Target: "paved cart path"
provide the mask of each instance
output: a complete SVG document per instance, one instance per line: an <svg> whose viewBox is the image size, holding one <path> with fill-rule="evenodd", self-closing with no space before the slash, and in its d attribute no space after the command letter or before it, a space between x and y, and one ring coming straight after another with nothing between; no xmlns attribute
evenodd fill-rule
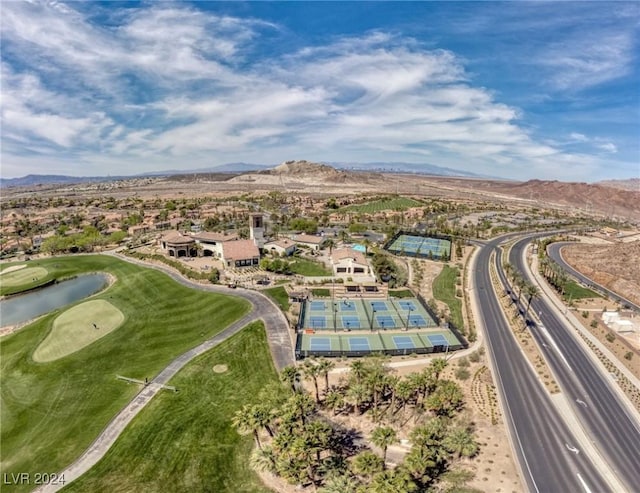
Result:
<svg viewBox="0 0 640 493"><path fill-rule="evenodd" d="M240 331L250 323L257 320L262 320L265 326L268 342L275 367L279 371L285 366L294 364L293 347L288 333L289 325L283 313L269 298L259 292L242 289L231 289L214 285L203 285L187 280L169 268L132 259L113 253L108 253L123 260L160 270L166 273L179 283L195 289L242 297L251 303L251 309L249 313L213 337L177 357L141 390L111 421L91 445L75 462L59 473L58 477L64 477L65 484L71 483L89 470L103 457L134 418L170 380L174 376L190 361L213 348ZM36 489L36 493L48 493L55 492L63 488L62 484L49 484Z"/></svg>

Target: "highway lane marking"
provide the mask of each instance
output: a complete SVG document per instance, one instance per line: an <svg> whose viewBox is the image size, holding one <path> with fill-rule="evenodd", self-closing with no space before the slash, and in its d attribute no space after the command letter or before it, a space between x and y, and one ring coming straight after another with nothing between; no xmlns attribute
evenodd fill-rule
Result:
<svg viewBox="0 0 640 493"><path fill-rule="evenodd" d="M578 455L580 451L575 447L566 443L565 444L566 448L570 451L577 455Z"/></svg>
<svg viewBox="0 0 640 493"><path fill-rule="evenodd" d="M582 487L586 493L592 493L592 490L590 489L585 481L579 473L577 473L577 477L580 482Z"/></svg>
<svg viewBox="0 0 640 493"><path fill-rule="evenodd" d="M552 345L569 370L573 373L573 370L569 364L565 357L560 350L556 343L551 337L551 336L547 330L544 326L544 325L539 324L538 327L544 334L548 340Z"/></svg>

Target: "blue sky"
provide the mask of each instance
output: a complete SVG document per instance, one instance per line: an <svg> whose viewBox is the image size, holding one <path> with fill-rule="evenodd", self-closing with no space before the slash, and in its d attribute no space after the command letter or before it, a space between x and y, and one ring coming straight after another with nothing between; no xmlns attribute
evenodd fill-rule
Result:
<svg viewBox="0 0 640 493"><path fill-rule="evenodd" d="M1 2L2 177L8 178L29 174L120 175L167 169L191 169L233 162L276 164L293 158L324 162L397 162L426 163L505 178L586 181L640 176L640 3L636 2L190 2L11 2Z"/></svg>

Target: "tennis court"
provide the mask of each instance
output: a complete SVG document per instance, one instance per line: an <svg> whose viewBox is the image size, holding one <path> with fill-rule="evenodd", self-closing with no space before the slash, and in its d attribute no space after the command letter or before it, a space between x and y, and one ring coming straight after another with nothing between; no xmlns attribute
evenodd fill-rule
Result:
<svg viewBox="0 0 640 493"><path fill-rule="evenodd" d="M387 244L386 249L392 253L402 255L425 258L444 259L450 259L451 240L447 239L435 238L404 234L401 234Z"/></svg>
<svg viewBox="0 0 640 493"><path fill-rule="evenodd" d="M436 335L428 335L426 336L429 341L432 345L433 346L448 346L449 344L448 340L443 335L439 334L434 334Z"/></svg>
<svg viewBox="0 0 640 493"><path fill-rule="evenodd" d="M367 338L363 337L353 337L348 339L349 347L351 351L370 351L371 347Z"/></svg>
<svg viewBox="0 0 640 493"><path fill-rule="evenodd" d="M325 302L321 301L312 301L310 304L310 310L315 311L324 311L327 307Z"/></svg>
<svg viewBox="0 0 640 493"><path fill-rule="evenodd" d="M420 332L396 334L385 332L377 332L363 331L357 334L338 333L311 334L299 331L296 343L296 358L300 359L311 356L344 357L350 357L365 356L372 353L378 353L399 356L414 354L421 354L442 353L452 351L466 347L464 343L458 340L453 333L445 330L438 330L438 332L427 334Z"/></svg>
<svg viewBox="0 0 640 493"><path fill-rule="evenodd" d="M393 341L397 349L412 349L417 348L415 344L412 337L408 336L392 336Z"/></svg>
<svg viewBox="0 0 640 493"><path fill-rule="evenodd" d="M322 337L316 337L309 340L309 344L311 351L331 351L331 339Z"/></svg>
<svg viewBox="0 0 640 493"><path fill-rule="evenodd" d="M342 324L342 328L345 329L359 329L361 328L359 316L342 316L341 318Z"/></svg>
<svg viewBox="0 0 640 493"><path fill-rule="evenodd" d="M301 329L324 330L377 330L422 329L436 327L436 323L425 308L417 298L390 299L382 299L370 300L358 298L327 301L315 300L307 302L306 308L302 310L299 325Z"/></svg>

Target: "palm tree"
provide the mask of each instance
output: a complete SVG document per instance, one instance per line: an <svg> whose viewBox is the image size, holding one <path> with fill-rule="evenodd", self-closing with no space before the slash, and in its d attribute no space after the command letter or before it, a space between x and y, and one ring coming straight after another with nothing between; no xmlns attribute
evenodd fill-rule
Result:
<svg viewBox="0 0 640 493"><path fill-rule="evenodd" d="M253 412L256 425L260 427L265 429L268 433L270 437L274 438L274 433L271 427L271 424L274 418L273 409L269 406L262 403L253 406L252 410Z"/></svg>
<svg viewBox="0 0 640 493"><path fill-rule="evenodd" d="M329 380L328 375L330 371L334 368L335 364L334 362L325 358L321 358L318 360L318 364L320 375L324 377L325 383L325 394L329 389Z"/></svg>
<svg viewBox="0 0 640 493"><path fill-rule="evenodd" d="M290 365L292 366L287 366L282 369L280 375L280 380L284 383L289 385L294 393L298 390L297 389L296 385L299 381L300 377L300 372L296 366Z"/></svg>
<svg viewBox="0 0 640 493"><path fill-rule="evenodd" d="M331 477L325 482L324 487L319 490L319 493L356 493L361 485L361 484L357 479L350 475L344 474L346 475L336 475Z"/></svg>
<svg viewBox="0 0 640 493"><path fill-rule="evenodd" d="M315 398L317 403L320 403L319 396L319 391L317 378L321 375L321 370L314 360L310 359L306 359L303 364L302 371L306 379L310 379L313 381L315 390Z"/></svg>
<svg viewBox="0 0 640 493"><path fill-rule="evenodd" d="M350 364L351 375L356 379L356 383L360 384L366 372L366 368L364 362L361 360L356 360Z"/></svg>
<svg viewBox="0 0 640 493"><path fill-rule="evenodd" d="M518 296L517 301L518 305L520 305L522 294L527 281L524 278L518 271L514 276L513 284L517 287L518 287Z"/></svg>
<svg viewBox="0 0 640 493"><path fill-rule="evenodd" d="M352 464L352 467L355 473L359 475L362 479L366 481L370 480L373 475L384 470L383 460L377 455L371 451L365 450L354 457Z"/></svg>
<svg viewBox="0 0 640 493"><path fill-rule="evenodd" d="M334 416L338 414L340 410L344 407L345 403L344 395L340 391L336 390L331 390L326 394L324 402L325 406L333 411Z"/></svg>
<svg viewBox="0 0 640 493"><path fill-rule="evenodd" d="M406 471L402 469L395 469L397 470L386 471L386 470L376 474L368 487L367 491L371 493L411 493L417 490L418 486L413 480L410 474Z"/></svg>
<svg viewBox="0 0 640 493"><path fill-rule="evenodd" d="M250 466L254 469L267 472L274 473L276 472L276 455L272 448L266 445L264 448L255 449L252 453L250 459Z"/></svg>
<svg viewBox="0 0 640 493"><path fill-rule="evenodd" d="M528 318L529 310L533 299L539 296L540 292L537 286L531 283L527 283L525 290L526 292L528 302L525 314L525 320Z"/></svg>
<svg viewBox="0 0 640 493"><path fill-rule="evenodd" d="M308 394L300 392L291 396L285 405L285 411L290 413L293 418L300 421L301 425L304 427L306 423L306 418L315 411L315 404Z"/></svg>
<svg viewBox="0 0 640 493"><path fill-rule="evenodd" d="M456 427L449 431L443 441L443 445L459 460L463 457L473 457L478 452L479 447L475 440L473 435L467 427Z"/></svg>
<svg viewBox="0 0 640 493"><path fill-rule="evenodd" d="M305 426L304 435L306 443L306 447L309 452L316 454L316 461L320 463L320 455L324 450L328 449L333 435L333 428L325 421L316 420L310 422Z"/></svg>
<svg viewBox="0 0 640 493"><path fill-rule="evenodd" d="M258 431L261 427L261 426L256 419L253 406L249 405L242 406L244 407L236 412L232 421L233 425L241 435L246 435L252 433L257 444L260 449L262 448L259 437Z"/></svg>
<svg viewBox="0 0 640 493"><path fill-rule="evenodd" d="M347 391L347 398L350 404L356 409L357 409L359 414L362 414L362 403L370 397L370 393L365 385L361 383L357 383L350 385Z"/></svg>
<svg viewBox="0 0 640 493"><path fill-rule="evenodd" d="M397 440L397 435L394 429L390 427L386 426L381 426L374 429L371 435L371 442L375 445L379 447L383 450L383 467L386 467L386 458L388 446L396 442Z"/></svg>
<svg viewBox="0 0 640 493"><path fill-rule="evenodd" d="M334 248L336 243L335 242L333 239L330 238L325 241L325 245L329 250L329 255L333 254L332 253L333 248Z"/></svg>
<svg viewBox="0 0 640 493"><path fill-rule="evenodd" d="M436 385L437 385L441 374L448 365L447 359L443 358L434 358L431 363L430 368L432 371L432 375Z"/></svg>
<svg viewBox="0 0 640 493"><path fill-rule="evenodd" d="M429 396L425 401L425 406L437 416L444 416L451 417L464 405L464 397L461 388L456 382L449 380L443 380Z"/></svg>

